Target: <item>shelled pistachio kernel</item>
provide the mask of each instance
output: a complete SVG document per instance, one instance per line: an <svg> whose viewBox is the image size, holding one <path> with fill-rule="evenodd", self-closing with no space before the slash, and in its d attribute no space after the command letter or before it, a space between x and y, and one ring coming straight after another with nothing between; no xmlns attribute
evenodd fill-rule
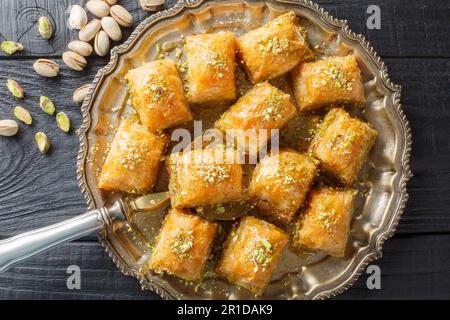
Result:
<svg viewBox="0 0 450 320"><path fill-rule="evenodd" d="M10 55L11 55L18 51L22 51L24 49L22 45L22 44L12 41L3 41L0 46L0 49L6 53Z"/></svg>
<svg viewBox="0 0 450 320"><path fill-rule="evenodd" d="M48 17L46 16L41 16L38 21L38 30L40 35L45 39L49 39L51 38L53 34L53 30L52 25Z"/></svg>
<svg viewBox="0 0 450 320"><path fill-rule="evenodd" d="M10 79L8 79L6 83L6 85L8 89L14 97L21 99L24 97L24 91L23 89L17 81Z"/></svg>
<svg viewBox="0 0 450 320"><path fill-rule="evenodd" d="M5 120L0 120L0 136L13 136L16 134L17 134L19 127L16 121L8 119L3 119Z"/></svg>
<svg viewBox="0 0 450 320"><path fill-rule="evenodd" d="M41 132L37 132L35 135L35 142L39 151L42 153L47 153L50 148L51 144L49 139L45 133Z"/></svg>
<svg viewBox="0 0 450 320"><path fill-rule="evenodd" d="M40 106L43 111L50 115L53 115L55 111L55 107L53 102L47 97L45 96L41 96L40 99Z"/></svg>
<svg viewBox="0 0 450 320"><path fill-rule="evenodd" d="M57 124L60 129L65 132L69 132L70 128L70 120L68 116L63 112L58 112L56 116L56 118Z"/></svg>
<svg viewBox="0 0 450 320"><path fill-rule="evenodd" d="M28 125L31 125L32 123L32 118L30 114L26 109L21 106L17 106L13 109L13 113L16 118L24 123Z"/></svg>

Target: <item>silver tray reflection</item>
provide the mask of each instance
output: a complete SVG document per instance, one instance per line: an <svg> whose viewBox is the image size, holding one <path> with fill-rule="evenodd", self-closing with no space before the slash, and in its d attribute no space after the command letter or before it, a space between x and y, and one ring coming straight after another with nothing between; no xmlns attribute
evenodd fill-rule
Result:
<svg viewBox="0 0 450 320"><path fill-rule="evenodd" d="M322 46L325 52L336 55L355 54L362 71L366 94L365 118L378 130L379 136L366 165L360 198L354 216L346 257L342 259L321 255L299 257L286 250L269 286L261 298L266 299L321 299L335 296L351 286L368 263L381 256L383 243L394 233L408 197L405 185L412 175L409 168L411 145L411 134L408 122L400 106L400 87L391 82L386 67L363 36L352 33L345 21L335 19L314 3L305 0L289 1L186 0L180 2L171 9L154 14L141 23L125 43L113 49L110 63L98 73L82 106L83 123L78 132L80 137L80 149L78 157L78 181L90 209L101 207L122 194L104 194L96 188L97 175L122 112L113 112L114 107L120 106L123 111L127 100L127 85L122 79L128 70L155 57L155 43L178 39L181 34L222 30L230 30L239 34L261 25L280 13L291 10L295 11L308 31L311 44ZM240 290L215 276L212 271L207 271L203 282L199 285L186 283L174 277L157 275L145 269L145 263L151 251L150 243L158 231L163 213L143 218L141 225L147 226L138 234L125 224L117 224L99 235L99 239L114 262L123 273L138 278L143 289L151 289L164 298L189 299L254 299L254 295L245 290ZM164 188L164 172L161 181L159 188Z"/></svg>

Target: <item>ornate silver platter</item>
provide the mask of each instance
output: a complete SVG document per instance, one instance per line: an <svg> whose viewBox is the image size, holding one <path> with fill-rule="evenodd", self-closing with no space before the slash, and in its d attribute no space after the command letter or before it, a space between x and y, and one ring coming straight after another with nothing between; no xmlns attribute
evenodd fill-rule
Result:
<svg viewBox="0 0 450 320"><path fill-rule="evenodd" d="M123 79L128 70L155 58L155 44L178 39L181 35L220 30L230 30L239 34L259 26L282 12L293 10L300 17L302 25L307 29L312 46L320 47L326 54L341 55L352 53L357 57L363 76L367 101L364 116L380 133L369 159L360 188L360 196L354 216L346 257L342 259L321 255L298 257L286 249L279 265L262 299L322 299L332 297L351 287L367 264L381 256L384 241L393 235L408 198L406 183L412 175L409 166L411 147L411 134L408 122L400 106L400 87L391 82L384 64L363 36L355 34L348 28L346 21L335 19L313 2L302 0L251 0L247 1L235 0L218 1L212 0L183 0L171 9L154 14L140 24L124 44L113 49L110 63L98 73L82 106L83 123L79 130L80 148L78 159L78 176L79 184L90 209L99 208L124 195L116 194L103 194L96 186L97 176L112 137L120 119L127 110L126 103L128 99L127 86ZM191 284L170 276L154 274L146 269L146 262L151 251L151 244L159 229L163 212L149 216L139 217L139 230L124 223L117 223L100 234L99 239L112 259L123 273L138 278L143 289L151 289L164 298L189 299L239 299L256 298L251 293L237 288L216 277L212 271L207 271L202 284ZM164 190L164 182L158 187Z"/></svg>

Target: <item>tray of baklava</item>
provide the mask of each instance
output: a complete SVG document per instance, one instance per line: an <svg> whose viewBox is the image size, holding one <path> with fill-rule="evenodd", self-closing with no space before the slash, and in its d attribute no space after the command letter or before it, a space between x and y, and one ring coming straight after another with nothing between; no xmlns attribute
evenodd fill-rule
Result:
<svg viewBox="0 0 450 320"><path fill-rule="evenodd" d="M315 4L304 1L198 1L185 1L144 21L125 44L113 50L110 63L99 72L83 105L84 122L80 130L79 182L89 205L94 208L106 205L117 199L132 199L147 194L168 192L170 204L157 210L136 214L132 223L118 222L100 235L100 241L121 271L137 278L144 289L151 289L166 298L189 299L299 299L328 298L347 289L371 260L380 256L383 243L394 232L407 198L405 185L409 175L410 130L400 106L400 88L391 82L383 63L363 37L353 33L343 21L335 19ZM220 219L233 203L245 204L233 218ZM209 218L202 214L203 208L215 208L217 218Z"/></svg>

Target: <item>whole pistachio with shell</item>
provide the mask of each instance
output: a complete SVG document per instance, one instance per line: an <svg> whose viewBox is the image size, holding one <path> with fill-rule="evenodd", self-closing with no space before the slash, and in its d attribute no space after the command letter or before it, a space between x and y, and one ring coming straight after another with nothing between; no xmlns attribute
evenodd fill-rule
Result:
<svg viewBox="0 0 450 320"><path fill-rule="evenodd" d="M8 119L3 119L5 120L0 120L0 136L13 136L18 133L19 127L16 121Z"/></svg>
<svg viewBox="0 0 450 320"><path fill-rule="evenodd" d="M34 68L35 72L42 76L47 77L56 77L59 73L59 65L55 61L48 59L37 59L33 65L33 70Z"/></svg>
<svg viewBox="0 0 450 320"><path fill-rule="evenodd" d="M85 11L81 6L77 5L73 5L70 10L69 20L68 22L70 26L71 27L79 30L83 28L87 23L88 19L87 15Z"/></svg>

